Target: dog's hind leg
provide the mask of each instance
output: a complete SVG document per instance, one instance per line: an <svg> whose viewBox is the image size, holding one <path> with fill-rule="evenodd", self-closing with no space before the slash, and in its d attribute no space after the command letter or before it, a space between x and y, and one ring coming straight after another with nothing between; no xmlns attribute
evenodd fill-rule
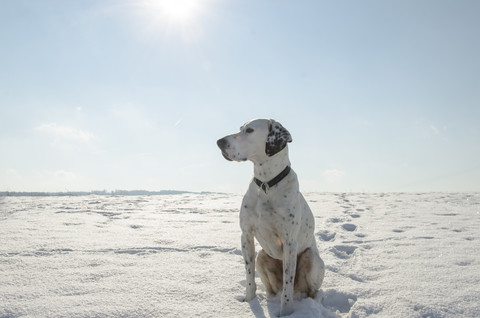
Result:
<svg viewBox="0 0 480 318"><path fill-rule="evenodd" d="M282 260L278 260L271 257L262 249L257 256L257 270L262 282L264 285L268 293L272 295L275 295L282 290L283 286L283 265Z"/></svg>
<svg viewBox="0 0 480 318"><path fill-rule="evenodd" d="M295 294L302 293L306 293L309 297L314 298L316 292L320 287L323 281L325 269L324 263L316 251L315 252L308 248L298 256L297 261L297 267L296 271L294 288L295 290Z"/></svg>

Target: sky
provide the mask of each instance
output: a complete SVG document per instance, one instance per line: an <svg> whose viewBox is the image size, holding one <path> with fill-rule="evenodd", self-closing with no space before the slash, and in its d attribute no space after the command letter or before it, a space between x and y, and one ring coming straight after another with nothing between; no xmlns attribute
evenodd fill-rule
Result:
<svg viewBox="0 0 480 318"><path fill-rule="evenodd" d="M242 124L254 118L272 118L280 121L293 137L289 150L292 167L297 173L302 191L380 192L443 191L480 191L480 18L480 2L463 0L342 1L230 0L91 0L74 1L53 0L0 0L0 191L163 190L211 191L243 193L254 173L252 163L226 162L215 144L217 139L236 132Z"/></svg>

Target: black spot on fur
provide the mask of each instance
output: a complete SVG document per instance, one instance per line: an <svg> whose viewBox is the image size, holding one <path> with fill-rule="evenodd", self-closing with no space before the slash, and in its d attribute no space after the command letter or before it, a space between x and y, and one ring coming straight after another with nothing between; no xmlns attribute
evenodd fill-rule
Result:
<svg viewBox="0 0 480 318"><path fill-rule="evenodd" d="M272 156L284 149L286 147L287 143L292 142L292 138L288 130L284 128L281 124L272 120L269 126L269 133L267 137L266 147L265 151L268 156Z"/></svg>

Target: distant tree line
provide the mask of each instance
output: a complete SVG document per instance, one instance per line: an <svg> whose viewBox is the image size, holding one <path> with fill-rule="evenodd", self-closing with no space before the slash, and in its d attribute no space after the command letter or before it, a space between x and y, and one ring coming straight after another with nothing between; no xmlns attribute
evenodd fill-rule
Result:
<svg viewBox="0 0 480 318"><path fill-rule="evenodd" d="M79 191L57 192L24 192L4 191L0 191L0 196L75 196L98 195L116 195L127 196L150 195L168 195L177 194L192 193L187 191L169 190L154 191L138 190L115 190L111 191L103 190L97 191Z"/></svg>

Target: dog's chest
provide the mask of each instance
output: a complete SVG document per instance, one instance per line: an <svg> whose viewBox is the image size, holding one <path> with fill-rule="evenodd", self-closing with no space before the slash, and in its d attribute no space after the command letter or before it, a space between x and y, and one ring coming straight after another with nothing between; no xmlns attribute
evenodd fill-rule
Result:
<svg viewBox="0 0 480 318"><path fill-rule="evenodd" d="M256 226L255 235L262 248L272 257L280 259L283 257L283 250L282 239L285 235L287 222L288 222L287 217L282 210L277 208L268 201L258 202L256 209L255 221Z"/></svg>

